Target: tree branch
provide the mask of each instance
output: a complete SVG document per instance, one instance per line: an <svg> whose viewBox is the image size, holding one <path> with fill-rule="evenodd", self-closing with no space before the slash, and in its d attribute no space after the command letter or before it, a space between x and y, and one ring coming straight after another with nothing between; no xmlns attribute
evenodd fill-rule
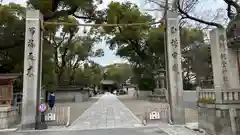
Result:
<svg viewBox="0 0 240 135"><path fill-rule="evenodd" d="M227 10L227 14L229 19L232 20L234 18L234 14L233 14L231 9L231 5L228 5Z"/></svg>
<svg viewBox="0 0 240 135"><path fill-rule="evenodd" d="M240 7L238 3L232 0L224 0L225 3L229 5L234 7L236 9L237 13L240 13Z"/></svg>
<svg viewBox="0 0 240 135"><path fill-rule="evenodd" d="M44 21L46 21L54 18L58 18L64 16L72 15L77 11L78 7L76 6L73 7L68 10L55 11L52 15L44 15Z"/></svg>
<svg viewBox="0 0 240 135"><path fill-rule="evenodd" d="M61 0L52 0L52 12L55 12L57 9L59 5Z"/></svg>
<svg viewBox="0 0 240 135"><path fill-rule="evenodd" d="M157 5L161 8L165 8L165 5L168 5L163 3L163 5L161 2L161 4L158 2L154 0L148 0L148 1L153 3Z"/></svg>
<svg viewBox="0 0 240 135"><path fill-rule="evenodd" d="M181 10L180 4L180 0L177 0L177 7L180 13L183 14L186 18L202 23L208 25L214 26L219 28L223 28L224 27L220 24L213 22L203 20L192 16L187 13L182 9Z"/></svg>

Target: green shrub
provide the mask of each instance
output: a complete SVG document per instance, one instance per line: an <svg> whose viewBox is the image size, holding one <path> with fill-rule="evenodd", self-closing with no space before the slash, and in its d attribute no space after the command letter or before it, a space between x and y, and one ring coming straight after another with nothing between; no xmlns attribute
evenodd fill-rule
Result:
<svg viewBox="0 0 240 135"><path fill-rule="evenodd" d="M145 78L141 78L139 81L139 89L142 90L150 91L154 89L155 87L155 83L153 78L147 77L143 77Z"/></svg>
<svg viewBox="0 0 240 135"><path fill-rule="evenodd" d="M216 100L211 98L200 98L199 101L201 103L207 103L212 104L210 103L215 103Z"/></svg>

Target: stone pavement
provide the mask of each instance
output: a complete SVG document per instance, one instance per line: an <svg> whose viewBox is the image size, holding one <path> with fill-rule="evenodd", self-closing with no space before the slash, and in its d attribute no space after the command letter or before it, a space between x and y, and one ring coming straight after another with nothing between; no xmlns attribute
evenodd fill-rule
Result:
<svg viewBox="0 0 240 135"><path fill-rule="evenodd" d="M70 127L66 128L61 128L57 130L52 130L28 131L6 132L0 133L2 135L66 135L64 134L71 135L107 135L105 134L120 135L124 134L131 135L199 135L182 126L173 126L166 123L159 123L156 125L152 125L142 126L141 121L121 102L115 95L109 94L104 95L81 115L78 119L74 121ZM141 104L137 104L136 106L141 106ZM94 130L88 130L90 129L96 129Z"/></svg>
<svg viewBox="0 0 240 135"><path fill-rule="evenodd" d="M136 116L142 121L145 117L145 112L147 112L147 110L161 110L162 106L165 103L158 103L152 102L145 100L137 99L130 95L120 95L122 96L118 96L118 99L127 107L133 112L135 116ZM189 108L187 107L185 109L185 116L186 122L197 122L198 120L198 114L196 109L191 109L195 107ZM188 102L187 104L186 102L186 106L187 106Z"/></svg>
<svg viewBox="0 0 240 135"><path fill-rule="evenodd" d="M69 128L71 130L77 130L92 129L113 128L122 128L137 127L142 126L141 121L114 95L110 94L105 94L96 102L81 115L78 119L73 122Z"/></svg>
<svg viewBox="0 0 240 135"><path fill-rule="evenodd" d="M164 132L159 130L159 129L143 127L144 128L140 127L142 128L118 128L112 129L114 128L109 129L105 129L89 130L74 130L68 131L70 130L58 131L52 131L34 132L24 132L18 133L20 132L6 133L0 133L0 135L169 135ZM151 130L152 129L154 130Z"/></svg>
<svg viewBox="0 0 240 135"><path fill-rule="evenodd" d="M85 135L105 135L109 134L114 135L124 135L122 134L129 135L199 135L187 129L182 126L173 126L166 124L162 123L164 124L161 124L153 126L142 127L130 128L112 128L106 129L86 130L67 130L67 129L55 131L33 131L13 132L6 132L0 133L2 135L67 135L80 135L78 134ZM163 128L158 128L161 126Z"/></svg>
<svg viewBox="0 0 240 135"><path fill-rule="evenodd" d="M59 107L69 107L71 108L70 115L70 123L71 123L75 120L82 114L83 114L85 110L86 110L100 98L101 97L96 96L95 97L91 97L89 100L82 102L66 102L56 103L56 105L54 106Z"/></svg>

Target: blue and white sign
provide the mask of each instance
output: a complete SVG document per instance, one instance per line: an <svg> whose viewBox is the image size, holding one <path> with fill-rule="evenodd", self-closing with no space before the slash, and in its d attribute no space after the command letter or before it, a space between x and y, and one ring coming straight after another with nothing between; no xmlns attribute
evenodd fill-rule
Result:
<svg viewBox="0 0 240 135"><path fill-rule="evenodd" d="M39 112L45 112L47 109L47 105L45 104L39 104L38 109Z"/></svg>

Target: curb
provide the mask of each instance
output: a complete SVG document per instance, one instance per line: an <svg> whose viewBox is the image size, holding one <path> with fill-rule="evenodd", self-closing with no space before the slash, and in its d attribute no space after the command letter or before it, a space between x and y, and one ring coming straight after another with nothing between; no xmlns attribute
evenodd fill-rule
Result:
<svg viewBox="0 0 240 135"><path fill-rule="evenodd" d="M19 128L12 128L10 129L0 129L0 133L3 132L15 132L19 130Z"/></svg>
<svg viewBox="0 0 240 135"><path fill-rule="evenodd" d="M200 132L195 131L187 126L182 126L185 128L190 130L195 133L199 135L206 135L206 132L203 130L202 129L203 133L198 133Z"/></svg>
<svg viewBox="0 0 240 135"><path fill-rule="evenodd" d="M65 131L68 129L66 127L62 127L60 128L52 128L40 130L34 130L36 129L30 130L19 130L16 132L20 133L31 132L52 132L61 131Z"/></svg>

